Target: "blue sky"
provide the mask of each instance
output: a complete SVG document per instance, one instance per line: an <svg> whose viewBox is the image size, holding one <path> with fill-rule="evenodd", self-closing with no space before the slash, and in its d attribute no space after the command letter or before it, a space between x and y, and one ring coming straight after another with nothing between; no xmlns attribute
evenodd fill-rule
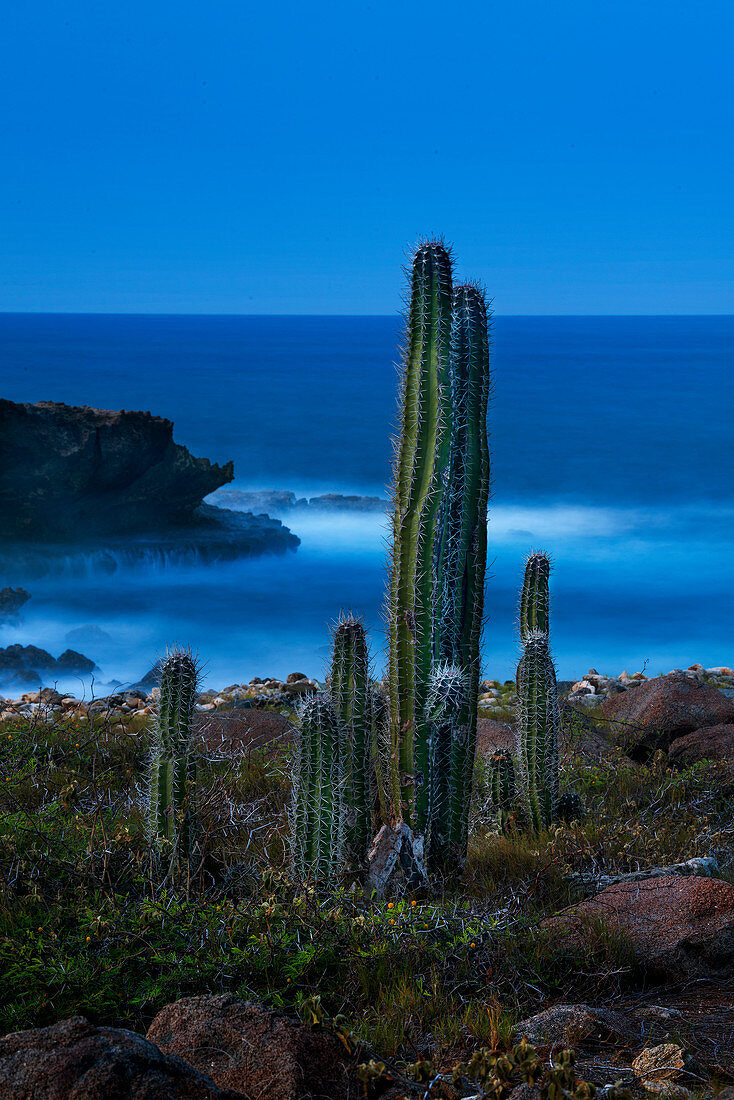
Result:
<svg viewBox="0 0 734 1100"><path fill-rule="evenodd" d="M729 0L582 0L439 3L409 0L367 3L129 0L124 4L87 0L28 0L5 6L0 44L0 235L0 310L247 313L393 313L399 305L405 249L421 234L442 233L456 246L460 273L483 278L500 313L732 313L734 212L734 4Z"/></svg>

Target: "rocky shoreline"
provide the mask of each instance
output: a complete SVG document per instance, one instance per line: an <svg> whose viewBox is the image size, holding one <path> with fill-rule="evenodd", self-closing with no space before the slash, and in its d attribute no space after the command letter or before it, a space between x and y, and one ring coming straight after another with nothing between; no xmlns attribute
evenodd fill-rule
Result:
<svg viewBox="0 0 734 1100"><path fill-rule="evenodd" d="M74 710L88 714L112 711L119 713L151 714L159 696L154 668L140 682L98 698L85 699L47 687L0 700L0 720L16 714L42 713L50 718L62 711ZM660 677L648 677L642 672L630 674L624 671L618 676L606 676L593 669L577 681L559 681L559 697L576 708L591 709L600 707L608 700L655 681L681 677L695 683L705 684L717 689L724 698L734 699L734 669L727 666L704 667L698 663L686 669L674 669ZM324 689L324 682L298 671L290 673L285 679L255 676L248 683L232 684L220 689L208 689L198 694L197 710L203 712L222 711L266 706L292 708L300 697ZM505 716L513 712L517 697L514 682L485 679L479 684L479 712L486 717ZM74 651L67 651L72 656L86 663L82 666L77 660L77 668L87 668L93 663ZM18 646L7 649L29 650L53 660L45 651Z"/></svg>

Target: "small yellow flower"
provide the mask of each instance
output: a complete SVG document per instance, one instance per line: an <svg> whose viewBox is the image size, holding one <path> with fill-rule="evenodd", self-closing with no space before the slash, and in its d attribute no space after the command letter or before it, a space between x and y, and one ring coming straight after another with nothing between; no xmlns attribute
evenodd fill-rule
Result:
<svg viewBox="0 0 734 1100"><path fill-rule="evenodd" d="M393 925L395 924L395 920L393 919L391 919L390 922L391 925Z"/></svg>
<svg viewBox="0 0 734 1100"><path fill-rule="evenodd" d="M42 932L43 930L42 926L39 926L38 929L39 932Z"/></svg>
<svg viewBox="0 0 734 1100"><path fill-rule="evenodd" d="M86 937L86 942L90 942L91 941L91 937L89 936Z"/></svg>
<svg viewBox="0 0 734 1100"><path fill-rule="evenodd" d="M472 942L470 945L471 948L475 948L476 946L475 942Z"/></svg>
<svg viewBox="0 0 734 1100"><path fill-rule="evenodd" d="M388 909L392 909L394 908L394 904L393 902L389 902L387 906Z"/></svg>
<svg viewBox="0 0 734 1100"><path fill-rule="evenodd" d="M411 902L411 906L414 907L417 905L417 901L416 900L412 900Z"/></svg>

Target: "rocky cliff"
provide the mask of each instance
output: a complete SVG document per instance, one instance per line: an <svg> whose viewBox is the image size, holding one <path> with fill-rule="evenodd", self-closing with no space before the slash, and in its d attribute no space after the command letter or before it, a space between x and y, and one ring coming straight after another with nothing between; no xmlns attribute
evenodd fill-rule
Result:
<svg viewBox="0 0 734 1100"><path fill-rule="evenodd" d="M193 457L185 447L173 441L173 422L146 412L112 411L47 402L24 405L0 398L0 511L3 537L49 541L72 538L76 541L101 535L134 535L191 522L203 497L234 478L232 462L219 466L204 458Z"/></svg>

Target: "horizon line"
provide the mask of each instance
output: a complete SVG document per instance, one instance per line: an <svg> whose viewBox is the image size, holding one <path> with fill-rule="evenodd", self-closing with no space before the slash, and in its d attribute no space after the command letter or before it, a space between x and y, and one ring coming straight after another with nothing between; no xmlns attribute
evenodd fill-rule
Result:
<svg viewBox="0 0 734 1100"><path fill-rule="evenodd" d="M309 317L322 319L333 318L373 318L403 320L404 316L401 312L389 313L277 313L273 312L259 313L250 312L246 313L183 311L115 311L93 310L40 310L0 310L0 316L31 317L35 316L82 317L164 317L283 318ZM492 318L588 318L592 319L607 318L695 318L734 317L734 312L660 313L648 312L622 313L524 313L514 312L500 313L492 311Z"/></svg>

